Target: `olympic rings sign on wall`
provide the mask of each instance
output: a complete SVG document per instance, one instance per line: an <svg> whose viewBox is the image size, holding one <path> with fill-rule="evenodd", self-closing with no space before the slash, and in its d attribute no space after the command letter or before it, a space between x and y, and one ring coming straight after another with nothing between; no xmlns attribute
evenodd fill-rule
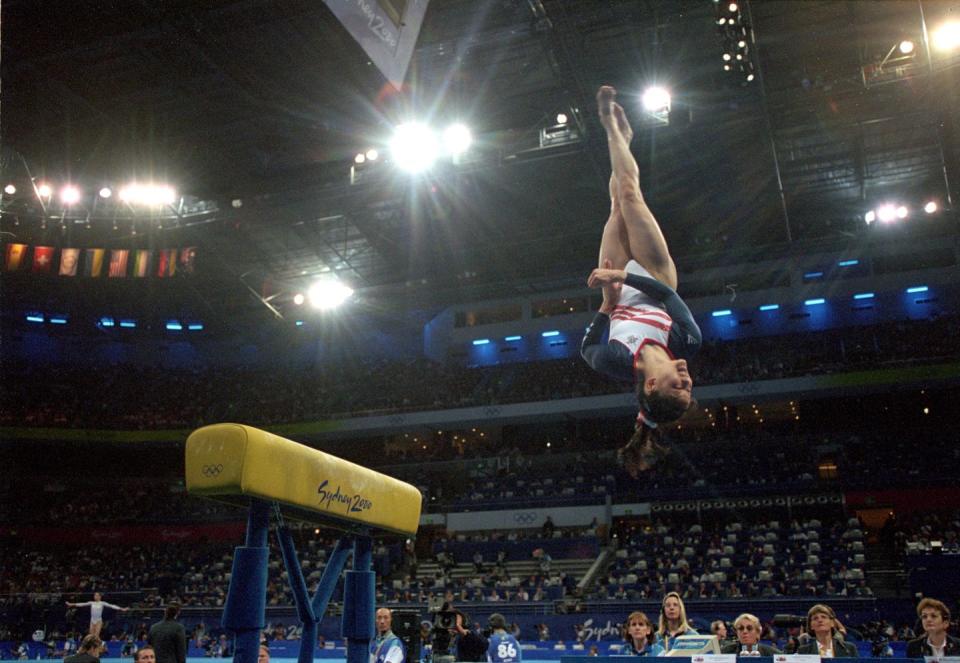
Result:
<svg viewBox="0 0 960 663"><path fill-rule="evenodd" d="M204 465L201 471L204 476L209 477L214 477L220 474L224 469L222 464L216 464L214 465Z"/></svg>

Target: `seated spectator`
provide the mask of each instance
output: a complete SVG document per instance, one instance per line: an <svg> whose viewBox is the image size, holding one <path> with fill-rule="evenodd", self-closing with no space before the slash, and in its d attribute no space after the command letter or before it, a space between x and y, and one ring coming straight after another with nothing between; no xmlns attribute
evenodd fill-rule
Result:
<svg viewBox="0 0 960 663"><path fill-rule="evenodd" d="M734 628L738 642L729 642L721 647L721 654L737 654L741 656L771 656L782 653L777 649L768 645L760 643L762 628L760 621L756 616L748 613L742 613L734 622Z"/></svg>
<svg viewBox="0 0 960 663"><path fill-rule="evenodd" d="M819 655L823 658L855 658L859 656L857 648L854 644L845 642L843 635L845 631L843 626L837 618L832 608L823 604L816 604L808 610L807 621L807 629L814 639L797 647L797 654L806 654Z"/></svg>
<svg viewBox="0 0 960 663"><path fill-rule="evenodd" d="M960 656L960 638L948 635L947 630L950 623L950 611L943 602L929 598L925 598L917 605L917 614L920 619L925 635L909 642L907 648L907 658L934 657L939 660L946 656Z"/></svg>
<svg viewBox="0 0 960 663"><path fill-rule="evenodd" d="M640 656L661 656L665 653L663 647L658 643L652 622L642 611L635 611L628 616L624 630L624 638L627 643L623 650L624 654Z"/></svg>
<svg viewBox="0 0 960 663"><path fill-rule="evenodd" d="M698 633L688 622L684 604L680 595L676 592L670 592L662 600L657 637L666 652L670 650L673 640L680 635L697 635Z"/></svg>

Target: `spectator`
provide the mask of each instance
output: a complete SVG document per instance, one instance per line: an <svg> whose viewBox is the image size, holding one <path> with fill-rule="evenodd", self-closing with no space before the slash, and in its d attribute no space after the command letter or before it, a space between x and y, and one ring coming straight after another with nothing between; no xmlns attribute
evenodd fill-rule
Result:
<svg viewBox="0 0 960 663"><path fill-rule="evenodd" d="M658 641L653 624L646 614L640 611L630 613L626 621L624 631L624 638L626 642L624 653L630 655L655 657L664 655L664 649Z"/></svg>
<svg viewBox="0 0 960 663"><path fill-rule="evenodd" d="M77 654L64 658L64 663L99 663L100 657L104 647L100 638L97 635L89 634L82 639Z"/></svg>
<svg viewBox="0 0 960 663"><path fill-rule="evenodd" d="M950 611L943 602L930 598L925 598L917 605L917 614L926 635L910 641L907 648L907 658L934 657L939 660L946 656L954 657L960 655L960 639L946 633L950 623Z"/></svg>
<svg viewBox="0 0 960 663"><path fill-rule="evenodd" d="M657 633L657 637L665 652L669 652L674 639L681 635L697 635L698 633L688 622L684 604L679 593L674 591L667 593L662 602Z"/></svg>
<svg viewBox="0 0 960 663"><path fill-rule="evenodd" d="M811 641L798 647L797 654L806 654L819 655L823 658L855 658L859 656L856 646L843 640L844 627L837 618L832 608L823 604L816 604L808 610L807 621L807 630L815 637Z"/></svg>
<svg viewBox="0 0 960 663"><path fill-rule="evenodd" d="M742 613L734 622L734 627L738 641L728 643L721 648L721 654L737 654L741 656L773 656L782 652L771 646L760 643L762 628L760 621L756 616L748 613Z"/></svg>

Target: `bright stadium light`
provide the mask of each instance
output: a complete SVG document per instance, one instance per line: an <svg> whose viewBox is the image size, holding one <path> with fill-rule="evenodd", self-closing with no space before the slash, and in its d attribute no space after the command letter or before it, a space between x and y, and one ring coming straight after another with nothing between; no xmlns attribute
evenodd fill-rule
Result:
<svg viewBox="0 0 960 663"><path fill-rule="evenodd" d="M164 205L172 205L176 200L176 193L172 187L164 185L131 183L121 189L118 196L121 201L131 204L136 204L156 207Z"/></svg>
<svg viewBox="0 0 960 663"><path fill-rule="evenodd" d="M472 134L468 127L462 124L458 123L452 125L445 130L443 134L443 142L445 151L452 156L458 156L464 154L469 148L473 141Z"/></svg>
<svg viewBox="0 0 960 663"><path fill-rule="evenodd" d="M293 300L294 304L298 306L302 305L305 301L305 297L303 293L295 293Z"/></svg>
<svg viewBox="0 0 960 663"><path fill-rule="evenodd" d="M362 164L366 161L366 157L363 153L359 153L355 155L354 162L357 164Z"/></svg>
<svg viewBox="0 0 960 663"><path fill-rule="evenodd" d="M928 214L932 214L936 212L938 208L937 202L933 201L928 201L924 206L924 211Z"/></svg>
<svg viewBox="0 0 960 663"><path fill-rule="evenodd" d="M906 206L901 205L896 208L896 214L897 218L902 219L907 218L909 211Z"/></svg>
<svg viewBox="0 0 960 663"><path fill-rule="evenodd" d="M897 211L895 206L891 204L885 204L876 209L876 218L883 223L889 223L895 219L897 214Z"/></svg>
<svg viewBox="0 0 960 663"><path fill-rule="evenodd" d="M564 113L558 113L556 117L556 124L561 125L565 125L568 121L568 116Z"/></svg>
<svg viewBox="0 0 960 663"><path fill-rule="evenodd" d="M42 183L37 186L37 192L40 197L45 198L49 198L52 194L52 189L47 183Z"/></svg>
<svg viewBox="0 0 960 663"><path fill-rule="evenodd" d="M368 161L376 161L379 157L379 152L375 149L371 148L366 151L365 156Z"/></svg>
<svg viewBox="0 0 960 663"><path fill-rule="evenodd" d="M876 213L873 209L869 211L864 214L864 219L867 224L873 223L876 219Z"/></svg>
<svg viewBox="0 0 960 663"><path fill-rule="evenodd" d="M68 185L61 189L60 194L60 199L63 204L68 206L76 204L81 199L81 192L76 186Z"/></svg>
<svg viewBox="0 0 960 663"><path fill-rule="evenodd" d="M419 173L430 168L438 156L439 147L436 135L426 126L420 123L406 123L397 127L390 145L392 156L398 167L409 173Z"/></svg>
<svg viewBox="0 0 960 663"><path fill-rule="evenodd" d="M646 89L642 96L642 103L645 110L649 112L665 111L669 111L671 103L671 97L669 92L663 87L654 86Z"/></svg>
<svg viewBox="0 0 960 663"><path fill-rule="evenodd" d="M898 48L902 54L909 54L913 52L915 48L914 42L910 40L904 40L899 43Z"/></svg>
<svg viewBox="0 0 960 663"><path fill-rule="evenodd" d="M354 290L339 281L331 280L319 280L309 287L307 296L311 305L315 308L322 310L329 310L337 308L353 295Z"/></svg>
<svg viewBox="0 0 960 663"><path fill-rule="evenodd" d="M112 195L112 190L108 187L102 187L99 192L99 197L106 199L110 198Z"/></svg>
<svg viewBox="0 0 960 663"><path fill-rule="evenodd" d="M9 184L5 186L4 191L6 193L9 195L13 195L15 194L17 190L15 185L13 184Z"/></svg>
<svg viewBox="0 0 960 663"><path fill-rule="evenodd" d="M935 49L946 52L960 47L960 21L949 21L933 31L932 38L932 43Z"/></svg>

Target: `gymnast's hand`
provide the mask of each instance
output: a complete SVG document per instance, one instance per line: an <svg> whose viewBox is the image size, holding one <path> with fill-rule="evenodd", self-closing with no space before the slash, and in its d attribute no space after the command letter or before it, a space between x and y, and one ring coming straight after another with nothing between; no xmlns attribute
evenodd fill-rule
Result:
<svg viewBox="0 0 960 663"><path fill-rule="evenodd" d="M605 289L608 287L615 287L618 292L626 278L626 271L605 267L603 268L597 268L592 271L588 279L588 286L592 288L600 287ZM609 261L605 261L605 265L609 263Z"/></svg>
<svg viewBox="0 0 960 663"><path fill-rule="evenodd" d="M604 261L604 267L593 270L588 280L589 287L601 287L603 295L603 302L599 311L605 313L610 313L619 302L622 286L622 278L618 281L614 279L606 280L602 278L596 278L598 273L618 273L623 270L613 270L611 261L608 259ZM625 278L625 271L622 277Z"/></svg>

